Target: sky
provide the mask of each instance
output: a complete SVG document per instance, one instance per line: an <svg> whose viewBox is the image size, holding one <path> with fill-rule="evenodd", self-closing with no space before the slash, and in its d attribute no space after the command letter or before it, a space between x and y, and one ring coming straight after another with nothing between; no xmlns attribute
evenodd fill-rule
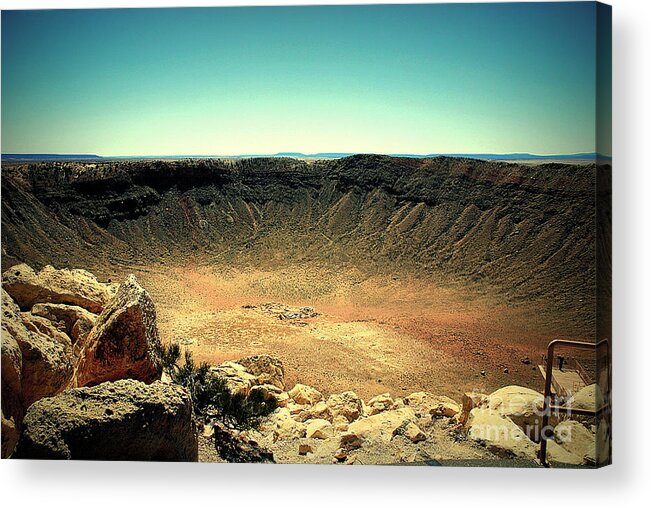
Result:
<svg viewBox="0 0 651 508"><path fill-rule="evenodd" d="M595 137L598 100L608 107L599 109L600 122L610 124L610 66L597 67L596 8L594 2L532 4L468 4L238 8L2 11L2 153L91 153L100 155L259 154L282 152L447 153L513 153L560 154L597 151ZM600 129L599 152L610 154L609 129ZM610 53L610 36L600 44ZM596 75L604 85L597 97Z"/></svg>

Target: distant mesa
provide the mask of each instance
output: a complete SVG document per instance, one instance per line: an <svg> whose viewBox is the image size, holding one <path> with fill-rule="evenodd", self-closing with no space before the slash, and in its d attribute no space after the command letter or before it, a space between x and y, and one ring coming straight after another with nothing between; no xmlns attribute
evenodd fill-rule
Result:
<svg viewBox="0 0 651 508"><path fill-rule="evenodd" d="M94 154L2 154L2 161L52 161L61 160L65 161L78 160L100 160L104 158Z"/></svg>
<svg viewBox="0 0 651 508"><path fill-rule="evenodd" d="M323 152L308 154L297 152L280 152L273 154L210 155L206 154L150 155L122 156L101 156L94 154L2 154L2 161L58 161L124 159L199 159L220 158L237 159L267 157L284 157L306 159L338 159L359 154L362 152ZM439 153L421 154L399 153L385 154L394 157L417 158L430 158L442 156L485 160L516 161L550 161L603 160L611 160L610 156L594 152L570 154L548 154L544 155L525 153L494 154L490 153Z"/></svg>

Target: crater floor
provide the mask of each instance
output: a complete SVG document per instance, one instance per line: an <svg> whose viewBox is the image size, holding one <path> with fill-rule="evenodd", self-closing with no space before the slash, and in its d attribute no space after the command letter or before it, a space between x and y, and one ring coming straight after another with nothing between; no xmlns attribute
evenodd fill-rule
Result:
<svg viewBox="0 0 651 508"><path fill-rule="evenodd" d="M506 306L487 294L471 293L468 287L438 287L430 282L408 277L366 277L354 269L341 273L317 266L290 266L273 271L243 270L189 264L182 266L130 267L156 302L161 335L164 341L178 341L199 360L215 364L253 354L265 353L280 357L286 366L286 378L290 386L298 382L314 386L326 394L352 389L365 399L386 391L396 396L423 390L459 398L462 392L474 389L487 392L508 384L518 384L540 389L542 380L535 366L554 332L555 323L541 317L541 309ZM319 313L316 317L284 320L258 306L273 302L296 308L311 306ZM531 364L522 363L525 357L531 358Z"/></svg>

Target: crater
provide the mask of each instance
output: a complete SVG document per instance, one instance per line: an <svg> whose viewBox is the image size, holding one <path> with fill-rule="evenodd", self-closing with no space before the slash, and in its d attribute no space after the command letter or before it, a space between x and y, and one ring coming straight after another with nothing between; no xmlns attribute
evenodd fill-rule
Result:
<svg viewBox="0 0 651 508"><path fill-rule="evenodd" d="M486 393L510 383L540 388L539 374L520 358L538 359L552 338L595 340L595 165L542 164L528 165L446 157L421 159L360 155L335 160L307 161L288 158L225 160L63 162L3 166L2 191L2 270L19 263L88 269L108 280L119 280L133 272L155 300L162 340L178 340L199 359L213 363L263 352L281 358L287 367L287 381L306 383L326 393L355 389L363 398L387 391L396 395L422 390L454 396L474 388ZM272 303L294 310L311 306L317 315L284 320L260 307Z"/></svg>

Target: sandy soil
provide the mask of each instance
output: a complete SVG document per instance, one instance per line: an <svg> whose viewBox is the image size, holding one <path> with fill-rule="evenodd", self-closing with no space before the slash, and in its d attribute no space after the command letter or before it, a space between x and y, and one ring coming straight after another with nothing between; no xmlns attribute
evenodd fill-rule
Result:
<svg viewBox="0 0 651 508"><path fill-rule="evenodd" d="M501 306L490 295L471 292L465 288L440 287L433 283L397 275L390 277L366 277L355 269L339 272L320 267L286 267L274 272L228 269L193 265L172 267L162 266L133 269L156 303L161 334L164 341L182 340L198 360L216 363L253 354L267 353L279 357L285 364L288 386L300 382L315 386L325 394L352 389L365 399L385 391L397 396L423 390L459 398L464 391L475 389L487 392L508 384L519 384L542 390L542 380L536 367L550 338L552 325L538 322L539 309ZM296 307L312 306L320 313L317 317L299 320L282 320L253 306L274 301ZM521 362L528 355L533 364Z"/></svg>

